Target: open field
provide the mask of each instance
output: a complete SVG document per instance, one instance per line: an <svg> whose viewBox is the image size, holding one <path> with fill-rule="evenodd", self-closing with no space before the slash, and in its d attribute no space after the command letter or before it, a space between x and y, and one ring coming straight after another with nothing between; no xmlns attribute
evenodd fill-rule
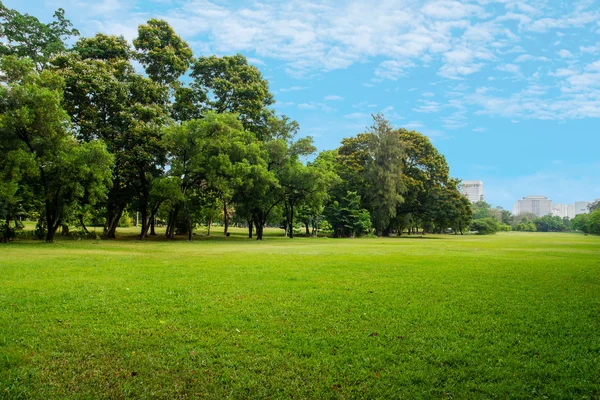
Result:
<svg viewBox="0 0 600 400"><path fill-rule="evenodd" d="M425 238L357 239L297 238L292 240L270 236L263 242L242 239L243 229L237 237L194 241L64 240L54 244L20 241L0 246L0 398L388 398L600 398L600 237L571 234L500 234L488 237L432 236Z"/></svg>

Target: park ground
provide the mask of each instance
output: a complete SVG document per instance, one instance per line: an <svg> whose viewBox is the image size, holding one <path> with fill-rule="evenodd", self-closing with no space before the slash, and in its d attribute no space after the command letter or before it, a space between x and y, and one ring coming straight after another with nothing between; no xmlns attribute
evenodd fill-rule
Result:
<svg viewBox="0 0 600 400"><path fill-rule="evenodd" d="M218 234L192 242L155 239L138 242L131 231L115 241L61 239L53 244L22 240L0 246L0 398L46 399L65 398L541 398L599 399L600 395L600 237L576 234L504 233L485 237L441 235L379 239L283 238L275 230L262 242L243 238L243 229L226 239Z"/></svg>

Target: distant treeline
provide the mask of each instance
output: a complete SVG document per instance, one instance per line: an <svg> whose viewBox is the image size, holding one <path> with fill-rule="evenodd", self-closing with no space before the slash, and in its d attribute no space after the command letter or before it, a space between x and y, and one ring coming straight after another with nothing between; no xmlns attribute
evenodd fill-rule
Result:
<svg viewBox="0 0 600 400"><path fill-rule="evenodd" d="M600 200L597 200L589 206L589 214L578 214L572 219L549 215L539 217L534 214L528 213L517 216L512 215L510 212L499 207L494 208L483 200L473 204L473 221L471 225L471 230L484 234L494 233L500 231L545 232L562 232L573 231L596 234L600 234Z"/></svg>

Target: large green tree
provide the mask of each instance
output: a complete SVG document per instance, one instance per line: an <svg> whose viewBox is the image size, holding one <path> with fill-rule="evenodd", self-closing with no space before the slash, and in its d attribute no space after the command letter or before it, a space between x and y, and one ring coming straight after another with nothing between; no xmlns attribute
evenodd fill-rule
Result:
<svg viewBox="0 0 600 400"><path fill-rule="evenodd" d="M374 115L374 124L370 130L369 145L370 159L366 171L366 179L369 185L369 202L372 221L378 236L388 232L391 220L396 216L396 207L404 201L401 193L404 189L402 171L402 162L404 155L404 147L400 139L400 135L382 115Z"/></svg>
<svg viewBox="0 0 600 400"><path fill-rule="evenodd" d="M0 111L0 140L9 159L15 152L20 157L27 155L36 168L35 180L43 200L47 242L52 242L56 231L63 221L68 207L82 198L86 192L101 192L108 183L113 159L107 151L103 143L78 144L72 136L70 123L67 113L61 108L63 81L60 76L47 70L37 73L31 60L10 56L2 58L0 66L6 84L0 87L2 101Z"/></svg>

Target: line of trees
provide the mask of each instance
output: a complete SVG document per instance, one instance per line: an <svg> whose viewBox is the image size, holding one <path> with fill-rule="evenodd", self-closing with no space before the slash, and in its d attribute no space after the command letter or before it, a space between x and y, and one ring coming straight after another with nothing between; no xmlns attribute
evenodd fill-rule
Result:
<svg viewBox="0 0 600 400"><path fill-rule="evenodd" d="M37 219L36 231L52 243L59 228L68 235L70 225L88 233L88 225L101 223L103 239L115 238L119 224L129 212L139 213L140 240L152 235L157 217L166 220L166 235L186 234L191 241L196 225L222 219L227 236L230 221L242 222L259 241L266 225L283 225L288 236L293 237L296 225L303 225L306 234L316 234L320 227L329 227L337 238L357 236L373 231L378 235L469 230L472 206L459 192L459 181L450 177L446 160L423 134L393 127L382 115L374 115L374 125L366 132L344 140L338 149L317 153L311 137L298 137L299 125L271 108L275 101L262 74L241 55L194 57L190 48L165 21L153 19L140 26L132 47L123 37L100 34L87 38L71 39L79 35L60 8L48 24L0 5L0 214L3 240L13 237L22 217ZM144 68L144 75L135 71L134 61Z"/></svg>

